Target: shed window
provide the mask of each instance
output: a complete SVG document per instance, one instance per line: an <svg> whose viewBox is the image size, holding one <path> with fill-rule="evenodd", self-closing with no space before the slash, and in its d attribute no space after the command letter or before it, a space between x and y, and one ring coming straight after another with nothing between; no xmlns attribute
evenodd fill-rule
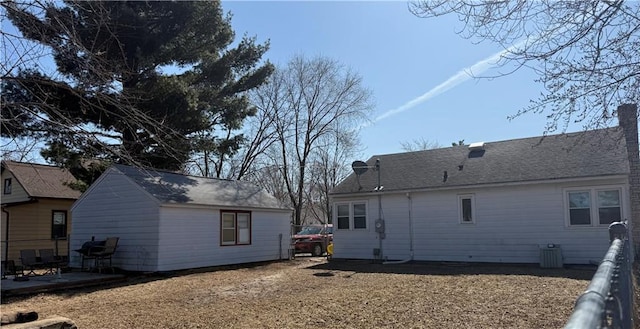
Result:
<svg viewBox="0 0 640 329"><path fill-rule="evenodd" d="M251 244L251 213L242 211L221 211L221 245L246 245Z"/></svg>
<svg viewBox="0 0 640 329"><path fill-rule="evenodd" d="M11 178L7 178L5 179L4 180L4 188L3 193L6 194L11 194L12 186L12 180Z"/></svg>
<svg viewBox="0 0 640 329"><path fill-rule="evenodd" d="M351 202L349 203L340 203L335 205L335 222L337 222L337 230L362 229L367 229L367 202Z"/></svg>
<svg viewBox="0 0 640 329"><path fill-rule="evenodd" d="M52 228L51 239L61 238L63 239L67 237L67 212L63 210L52 210Z"/></svg>
<svg viewBox="0 0 640 329"><path fill-rule="evenodd" d="M571 226L592 226L607 225L622 220L621 193L620 189L606 189L587 189L567 191L568 224Z"/></svg>

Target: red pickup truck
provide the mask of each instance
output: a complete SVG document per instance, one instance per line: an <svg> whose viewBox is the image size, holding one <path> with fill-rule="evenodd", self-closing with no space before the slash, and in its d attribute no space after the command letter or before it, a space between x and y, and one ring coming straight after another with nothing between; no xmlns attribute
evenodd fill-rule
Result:
<svg viewBox="0 0 640 329"><path fill-rule="evenodd" d="M295 245L295 253L310 253L314 256L320 256L326 252L327 245L333 240L333 224L328 224L326 225L312 225L303 227L303 229L294 235Z"/></svg>

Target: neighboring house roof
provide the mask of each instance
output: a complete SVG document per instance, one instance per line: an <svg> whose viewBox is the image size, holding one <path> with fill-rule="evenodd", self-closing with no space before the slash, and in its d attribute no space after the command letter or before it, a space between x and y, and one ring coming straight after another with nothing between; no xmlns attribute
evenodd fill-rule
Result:
<svg viewBox="0 0 640 329"><path fill-rule="evenodd" d="M48 198L77 199L81 194L81 192L73 189L66 184L78 181L69 171L62 168L54 166L10 161L2 160L2 171L8 170L31 198Z"/></svg>
<svg viewBox="0 0 640 329"><path fill-rule="evenodd" d="M291 210L281 205L279 201L265 190L250 182L220 179L186 175L182 174L145 169L122 165L114 165L113 167L136 183L152 196L162 203L171 204L187 204L230 207L241 207Z"/></svg>
<svg viewBox="0 0 640 329"><path fill-rule="evenodd" d="M436 188L472 186L476 185L566 179L613 175L628 175L630 171L628 163L624 137L619 127L572 133L485 143L484 151L471 151L468 145L412 152L374 156L366 162L369 167L375 166L376 158L380 160L380 178L382 191L431 189ZM359 177L359 185L356 175L352 173L332 191L333 195L363 192L372 192L377 185L377 171L370 169Z"/></svg>

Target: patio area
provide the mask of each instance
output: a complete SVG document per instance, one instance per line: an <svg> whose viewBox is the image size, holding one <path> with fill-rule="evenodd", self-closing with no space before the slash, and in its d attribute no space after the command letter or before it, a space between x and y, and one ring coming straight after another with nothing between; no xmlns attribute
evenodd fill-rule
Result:
<svg viewBox="0 0 640 329"><path fill-rule="evenodd" d="M54 291L80 287L104 284L126 280L126 276L121 274L105 274L86 272L68 272L60 275L54 274L50 274L30 276L23 276L19 278L28 278L28 281L22 281L14 280L15 276L7 276L7 278L1 280L0 286L1 296L5 297L25 294L29 294Z"/></svg>

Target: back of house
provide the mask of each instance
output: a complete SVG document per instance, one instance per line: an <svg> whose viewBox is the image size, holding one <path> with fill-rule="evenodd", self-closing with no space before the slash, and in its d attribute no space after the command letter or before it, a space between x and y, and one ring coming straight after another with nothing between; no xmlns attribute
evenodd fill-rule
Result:
<svg viewBox="0 0 640 329"><path fill-rule="evenodd" d="M334 232L334 258L359 259L475 262L539 263L550 266L599 262L608 248L608 225L613 222L631 218L630 168L625 140L625 133L637 141L637 130L624 133L621 126L575 133L484 143L422 151L374 156L360 166L359 174L351 174L332 191Z"/></svg>

